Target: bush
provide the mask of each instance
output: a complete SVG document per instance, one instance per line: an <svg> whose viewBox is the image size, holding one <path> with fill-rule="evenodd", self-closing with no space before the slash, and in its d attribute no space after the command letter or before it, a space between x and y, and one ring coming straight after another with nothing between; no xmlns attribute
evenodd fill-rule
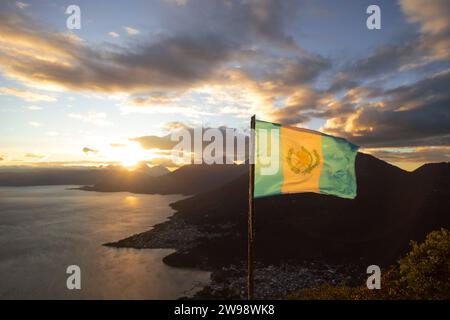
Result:
<svg viewBox="0 0 450 320"><path fill-rule="evenodd" d="M381 286L381 290L369 290L365 285L358 287L350 287L343 284L335 286L328 284L321 285L317 287L304 290L298 294L290 295L288 299L305 299L309 300L314 299L362 300L377 299L450 299L450 232L445 229L429 233L424 242L419 244L413 241L411 243L411 251L404 257L400 259L398 263L382 273Z"/></svg>
<svg viewBox="0 0 450 320"><path fill-rule="evenodd" d="M399 262L399 267L400 281L402 285L408 293L410 299L450 299L450 231L443 229L439 231L431 232L427 237L424 243L420 244L413 241L411 242L412 250L403 258Z"/></svg>

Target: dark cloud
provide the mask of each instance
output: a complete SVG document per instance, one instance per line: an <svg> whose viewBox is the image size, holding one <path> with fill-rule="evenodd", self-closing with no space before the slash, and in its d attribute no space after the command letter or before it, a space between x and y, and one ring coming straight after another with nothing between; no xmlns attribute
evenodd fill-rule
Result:
<svg viewBox="0 0 450 320"><path fill-rule="evenodd" d="M314 89L305 87L298 90L287 98L285 102L285 106L274 111L272 115L276 122L287 125L294 125L304 123L310 120L312 114L312 110L316 110L320 108L320 98L322 97L322 93Z"/></svg>
<svg viewBox="0 0 450 320"><path fill-rule="evenodd" d="M378 77L384 77L395 74L401 71L415 69L420 67L424 67L432 63L446 61L450 58L450 23L448 18L450 13L450 2L446 0L437 0L426 4L421 0L400 0L399 3L407 19L411 22L417 22L420 26L420 35L410 36L406 39L396 39L391 43L378 48L370 55L346 66L341 71L335 78L330 87L330 91L350 88L356 85L354 81L363 81L372 80Z"/></svg>
<svg viewBox="0 0 450 320"><path fill-rule="evenodd" d="M111 62L120 68L133 72L133 78L132 82L142 81L142 85L150 83L156 88L173 87L183 87L191 85L197 81L206 80L211 77L221 64L231 59L235 53L240 48L239 44L217 36L213 34L203 34L194 36L188 35L171 37L158 42L136 48L132 51L125 51L111 56ZM129 73L124 77L130 82Z"/></svg>
<svg viewBox="0 0 450 320"><path fill-rule="evenodd" d="M163 137L151 135L153 136L144 136L132 138L129 139L130 141L137 142L145 149L156 149L169 150L173 148L178 142L177 141L173 141L171 140L171 136L169 133L168 135L162 136Z"/></svg>
<svg viewBox="0 0 450 320"><path fill-rule="evenodd" d="M449 70L439 73L431 77L419 81L412 85L408 85L402 86L386 91L385 94L388 98L390 107L395 110L407 108L412 108L425 105L425 104L438 103L445 105L450 95L449 91L450 85L450 68Z"/></svg>
<svg viewBox="0 0 450 320"><path fill-rule="evenodd" d="M247 157L249 139L247 134L239 130L223 126L218 128L223 138L223 149L218 151L225 156L235 160L237 156ZM171 133L184 128L190 134L191 140L191 149L194 153L194 130L201 128L193 128L174 126L172 132L164 136L144 136L128 139L131 141L138 142L145 149L160 149L159 154L164 155L162 154L170 155L172 149L181 141L172 141L171 137ZM227 130L233 132L234 149L233 154L226 154L227 134ZM244 142L245 146L244 150L238 150L238 139L240 139ZM212 142L209 141L202 141L202 150ZM202 134L207 130L212 128L202 128ZM244 155L238 152L244 151Z"/></svg>
<svg viewBox="0 0 450 320"><path fill-rule="evenodd" d="M450 145L450 90L450 70L407 86L403 86L386 92L382 104L370 104L359 106L354 112L352 116L341 119L337 118L328 126L327 131L338 135L345 136L354 142L363 146L370 147L433 145Z"/></svg>
<svg viewBox="0 0 450 320"><path fill-rule="evenodd" d="M3 38L10 45L0 49L0 65L6 66L4 72L8 75L28 82L45 83L55 84L72 89L100 91L125 91L130 92L149 89L187 87L194 85L197 81L206 80L219 68L220 64L231 59L233 52L240 50L240 45L222 37L210 34L187 35L166 37L156 41L132 47L98 48L92 48L76 37L50 31L42 27L38 27L27 17L15 14L1 13L0 18L0 28ZM29 50L45 51L50 56L57 58L57 61L29 57Z"/></svg>
<svg viewBox="0 0 450 320"><path fill-rule="evenodd" d="M92 47L75 36L54 32L36 24L28 17L15 13L2 13L0 17L0 31L7 45L0 49L0 64L8 76L27 82L39 84L54 84L71 89L109 92L122 91L129 93L153 90L177 90L190 88L207 81L224 81L224 70L229 67L231 62L239 63L255 57L252 47L258 40L257 35L265 40L285 44L285 50L295 48L298 56L291 58L273 58L273 71L268 70L269 66L262 68L260 63L258 68L264 72L263 81L280 81L286 85L295 85L314 78L328 63L319 57L312 56L300 49L284 31L283 23L298 5L291 2L281 3L277 1L239 1L219 4L205 1L201 10L197 10L200 5L188 3L184 10L191 20L197 16L206 15L208 20L215 20L209 28L204 28L205 23L202 19L202 28L198 27L185 28L176 32L142 40L139 45L131 45L127 47L114 46L105 46L101 49ZM161 102L167 101L170 97L159 96L136 97L131 101L137 105L155 100ZM57 60L42 59L28 55L30 50L44 52ZM177 17L177 12L171 11L173 15ZM26 42L29 49L22 46Z"/></svg>
<svg viewBox="0 0 450 320"><path fill-rule="evenodd" d="M409 42L396 45L387 45L376 50L373 54L366 58L362 59L347 67L346 76L350 79L362 79L398 72L400 68L412 63L417 62L424 54L418 50L419 43L416 41Z"/></svg>
<svg viewBox="0 0 450 320"><path fill-rule="evenodd" d="M427 1L426 6L422 0L400 0L400 5L407 18L412 22L418 22L421 26L421 32L425 34L436 35L448 33L450 29L450 22L449 18L450 14L450 2L447 0L434 0L432 3Z"/></svg>
<svg viewBox="0 0 450 320"><path fill-rule="evenodd" d="M358 86L359 82L353 78L348 74L347 73L339 72L332 81L328 89L328 92L332 93L347 89L353 88Z"/></svg>
<svg viewBox="0 0 450 320"><path fill-rule="evenodd" d="M316 117L328 120L326 128L331 133L346 137L363 146L411 146L430 145L441 146L449 144L449 87L448 72L408 85L389 90L385 89L386 80L405 80L394 77L398 74L436 63L448 63L450 55L450 24L448 19L450 1L437 0L424 6L421 0L400 0L400 6L408 20L419 25L419 32L408 38L377 48L369 55L336 71L329 59L304 51L288 31L288 26L298 18L301 1L250 0L244 1L220 1L198 0L176 7L163 1L159 22L162 30L158 35L142 32L134 37L136 41L122 46L108 44L92 46L70 33L57 33L34 22L32 17L10 12L5 8L0 15L0 67L5 75L24 83L38 85L52 84L79 91L114 92L125 92L131 95L128 105L138 107L159 105L166 109L188 90L205 85L232 85L245 87L263 106L258 110L270 116L274 121L291 125L302 124ZM129 139L141 144L144 148L171 149L175 143L167 137L146 136ZM318 89L316 80L323 84L321 76L327 71L331 80L328 88ZM182 123L167 124L167 130L186 128ZM85 147L87 155L96 151ZM383 89L373 88L375 82Z"/></svg>
<svg viewBox="0 0 450 320"><path fill-rule="evenodd" d="M298 89L299 86L307 84L318 77L322 72L326 70L331 66L331 62L328 60L319 56L309 55L292 58L280 58L261 54L255 59L254 63L247 63L242 69L253 79L260 82L269 82L278 90L287 91L288 93L292 93L292 91ZM260 67L264 64L264 68Z"/></svg>
<svg viewBox="0 0 450 320"><path fill-rule="evenodd" d="M137 137L133 138L129 138L130 141L139 142L144 149L153 149L170 150L180 141L172 141L171 139L172 133L182 129L186 130L192 138L192 143L194 136L195 132L194 131L199 128L188 127L184 124L180 123L175 123L171 122L173 123L168 123L168 127L172 126L171 133L163 136L156 136L154 135ZM228 128L224 126L217 128L221 133L224 138L224 142L225 144L226 130L234 130L236 135L240 135L244 134L244 133L232 128ZM203 133L207 130L212 128L206 127L202 127ZM205 145L209 143L210 142L206 142Z"/></svg>
<svg viewBox="0 0 450 320"><path fill-rule="evenodd" d="M183 6L178 7L174 11L172 6L168 6L163 13L163 19L167 28L179 34L188 31L194 34L203 33L207 30L241 43L247 44L264 41L268 42L277 47L294 50L301 50L294 41L291 35L286 32L286 23L298 18L298 14L302 4L298 1L287 0L283 1L269 0L232 0L218 1L200 0L198 1L189 1Z"/></svg>

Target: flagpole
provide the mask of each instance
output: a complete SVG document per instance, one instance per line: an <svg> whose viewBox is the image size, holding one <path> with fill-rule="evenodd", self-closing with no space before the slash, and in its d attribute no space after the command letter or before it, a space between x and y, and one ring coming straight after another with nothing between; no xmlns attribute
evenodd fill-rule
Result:
<svg viewBox="0 0 450 320"><path fill-rule="evenodd" d="M254 234L255 236L254 227L254 168L255 166L254 161L255 157L254 153L255 147L255 114L251 118L250 132L249 155L249 191L248 206L249 204L248 213L248 277L247 281L248 287L248 294L247 296L248 300L252 300L254 295L254 275L253 271L254 247Z"/></svg>

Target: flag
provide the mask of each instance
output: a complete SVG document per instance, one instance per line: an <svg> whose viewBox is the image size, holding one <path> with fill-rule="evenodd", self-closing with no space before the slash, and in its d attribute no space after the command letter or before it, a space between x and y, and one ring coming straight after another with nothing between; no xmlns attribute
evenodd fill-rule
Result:
<svg viewBox="0 0 450 320"><path fill-rule="evenodd" d="M264 121L256 120L255 125L255 160L254 183L254 198L280 194L312 192L352 199L356 197L357 188L355 172L355 158L358 150L357 146L341 138L334 137L317 131L285 126Z"/></svg>

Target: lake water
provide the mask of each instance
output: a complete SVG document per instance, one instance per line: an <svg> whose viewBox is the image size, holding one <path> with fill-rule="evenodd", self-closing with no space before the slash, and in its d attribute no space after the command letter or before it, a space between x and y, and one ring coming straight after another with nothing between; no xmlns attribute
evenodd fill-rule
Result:
<svg viewBox="0 0 450 320"><path fill-rule="evenodd" d="M165 249L122 249L103 247L102 243L114 241L149 229L154 225L163 221L174 213L168 204L182 198L178 196L139 195L122 192L118 193L99 193L67 189L71 186L41 186L37 187L0 187L0 299L172 299L193 293L209 282L209 273L196 270L173 268L163 264L162 258L174 251ZM66 268L70 265L78 265L81 269L81 290L68 290L66 286Z"/></svg>

